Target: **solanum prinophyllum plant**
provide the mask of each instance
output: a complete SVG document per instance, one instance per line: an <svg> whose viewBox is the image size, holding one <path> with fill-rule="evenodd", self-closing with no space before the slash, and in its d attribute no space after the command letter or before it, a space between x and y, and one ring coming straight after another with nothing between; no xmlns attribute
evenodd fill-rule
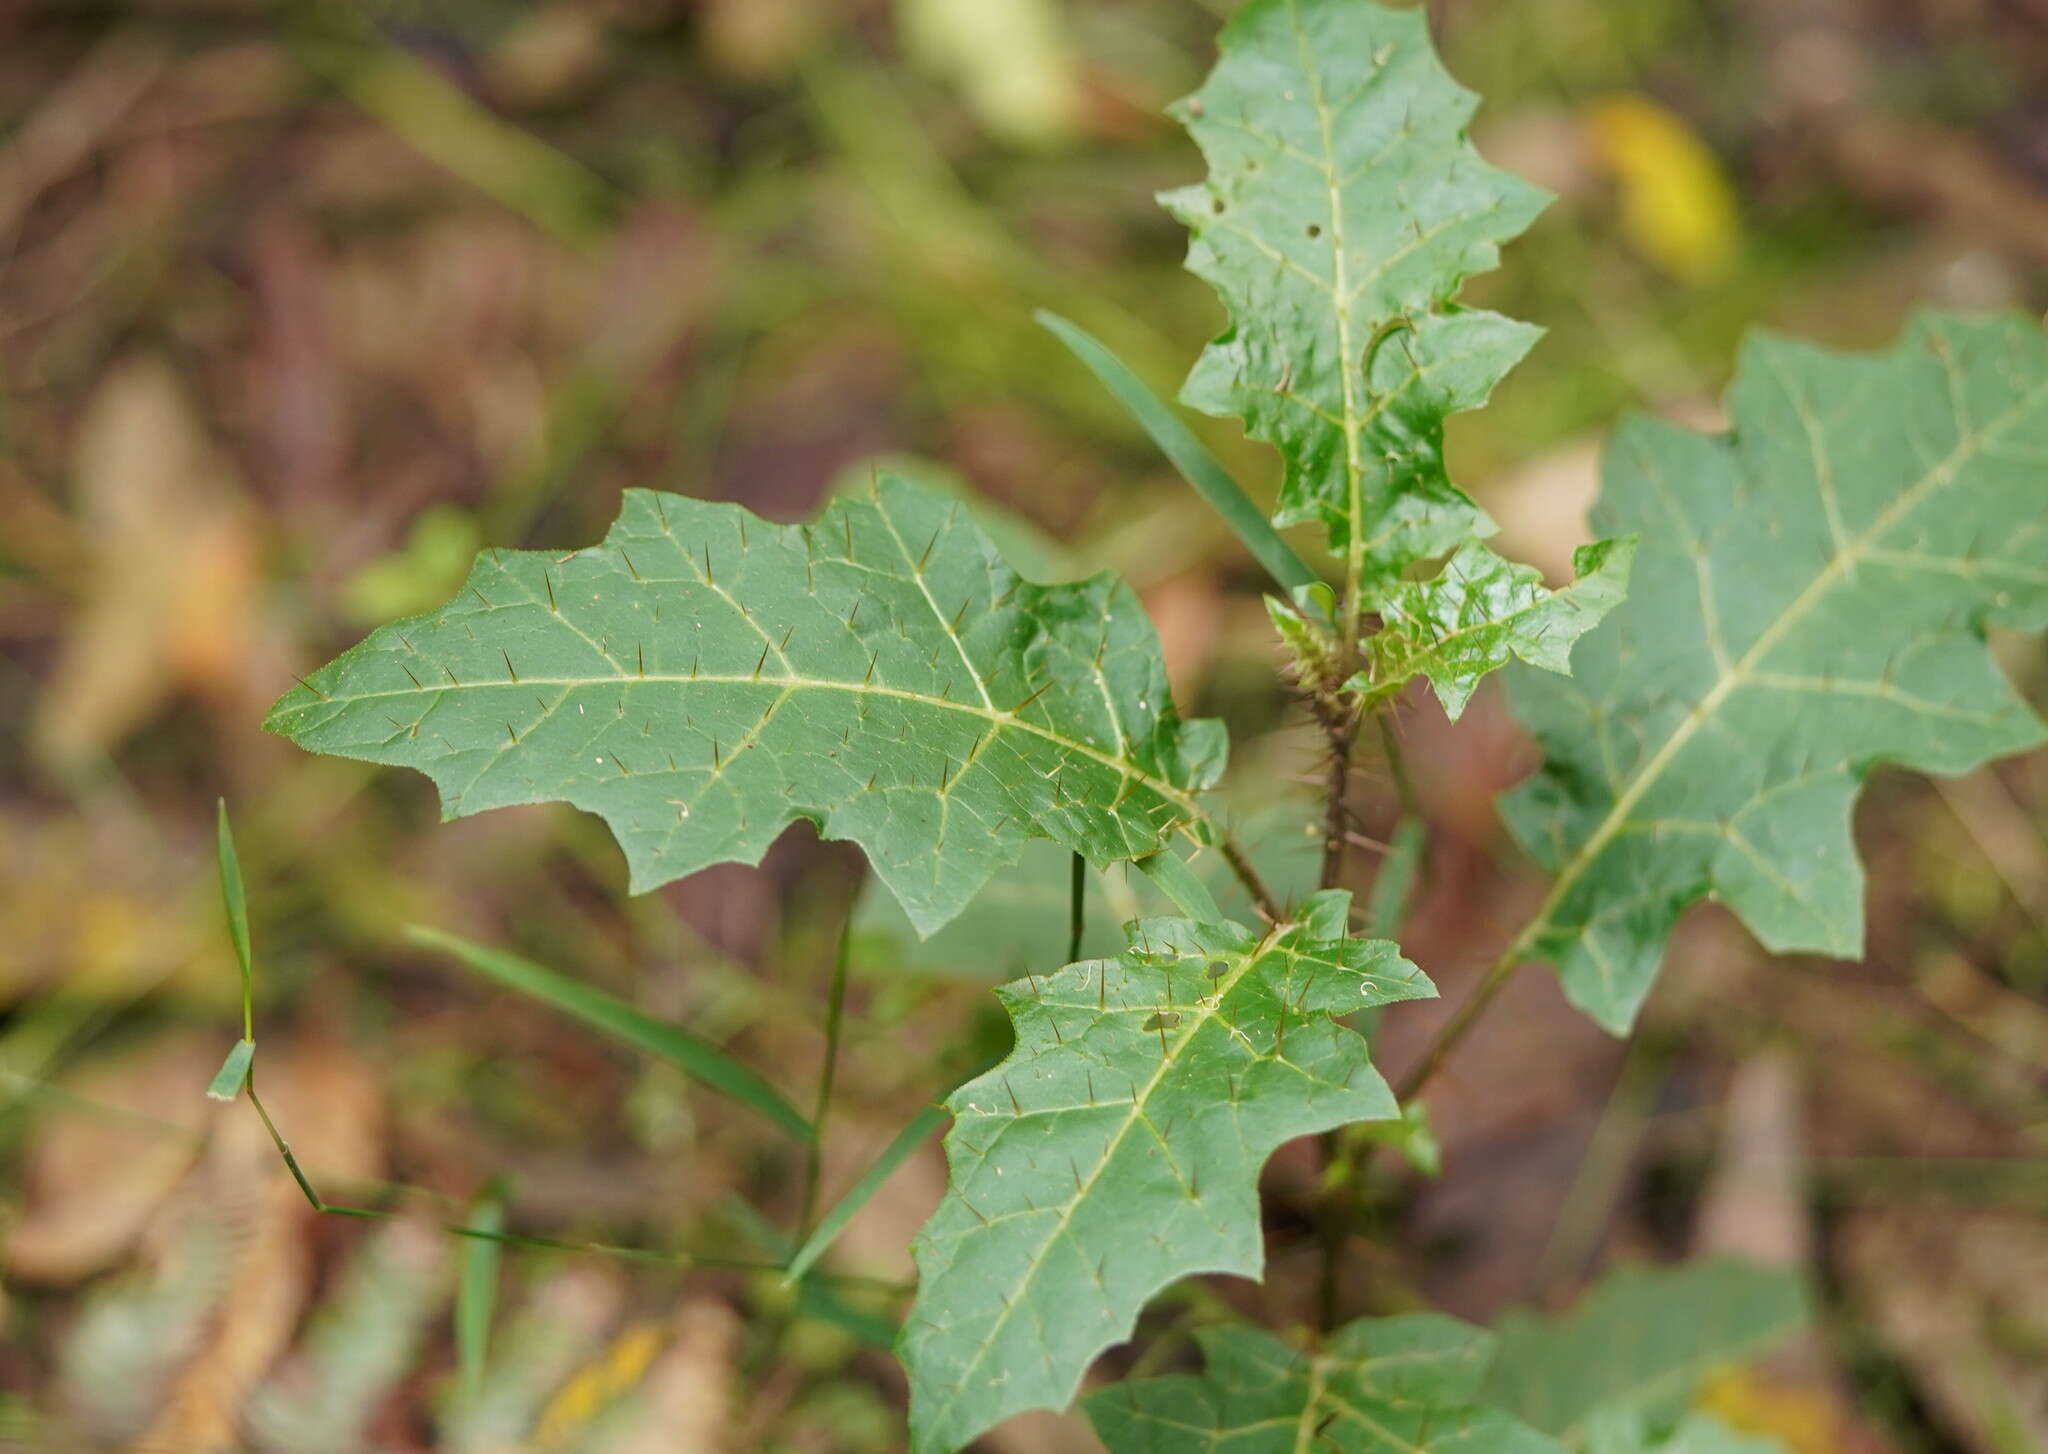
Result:
<svg viewBox="0 0 2048 1454"><path fill-rule="evenodd" d="M1416 1097L1518 966L1552 966L1572 1002L1618 1036L1631 1029L1678 915L1703 897L1724 903L1771 950L1855 956L1861 944L1861 879L1849 825L1860 782L1879 763L1952 774L2041 742L2043 727L1993 664L1985 628L2048 628L2048 341L2027 318L1922 315L1888 352L1857 358L1766 335L1743 348L1718 437L1638 418L1617 431L1576 579L1554 586L1488 547L1489 520L1445 472L1445 416L1481 405L1539 330L1454 299L1543 208L1543 193L1482 161L1465 134L1475 100L1444 73L1420 12L1356 0L1248 0L1225 29L1211 78L1176 110L1209 163L1207 179L1163 199L1192 235L1189 266L1220 294L1229 323L1195 363L1181 399L1273 445L1285 472L1269 522L1152 400L1140 412L1277 581L1269 605L1289 675L1328 740L1319 886L1276 893L1213 802L1228 758L1222 725L1177 714L1154 633L1131 589L1108 576L1057 586L1020 579L958 501L887 472L802 526L769 524L737 506L632 490L604 541L574 551L487 551L445 607L383 628L281 698L267 725L309 749L427 772L449 816L559 799L607 820L640 892L721 861L754 862L794 819L855 844L920 934L949 923L1038 839L1098 869L1133 861L1174 912L1129 923L1113 957L1041 965L996 992L1016 1029L1008 1057L945 1096L949 1190L915 1246L920 1282L900 1325L915 1450L956 1449L1014 1412L1069 1405L1098 1353L1130 1336L1147 1301L1180 1278L1261 1272L1260 1167L1284 1140L1353 1127L1416 1128ZM1482 1331L1434 1314L1363 1320L1303 1334L1219 1325L1201 1334L1202 1370L1103 1388L1085 1406L1110 1449L1727 1450L1767 1447L1684 1408L1690 1378L1797 1320L1798 1290L1754 1269L1712 1265L1612 1281L1567 1325ZM1395 1094L1375 1068L1361 1013L1437 992L1394 942L1365 935L1349 893L1347 786L1403 687L1421 678L1453 718L1494 671L1543 763L1502 805L1513 838L1552 875L1550 891ZM1325 1138L1331 1263L1355 1233L1358 1160L1399 1130ZM1133 385L1096 343L1054 319L1085 360L1126 393ZM1321 552L1307 565L1273 528L1302 526ZM1227 917L1211 892L1220 875L1247 908Z"/></svg>

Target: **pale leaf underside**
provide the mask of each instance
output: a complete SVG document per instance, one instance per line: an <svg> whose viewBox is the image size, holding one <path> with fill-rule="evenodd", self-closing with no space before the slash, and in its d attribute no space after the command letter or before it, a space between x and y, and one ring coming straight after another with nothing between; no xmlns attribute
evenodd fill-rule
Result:
<svg viewBox="0 0 2048 1454"><path fill-rule="evenodd" d="M1282 1141L1349 1122L1392 1117L1398 1110L1359 1036L1331 1017L1435 991L1390 943L1344 938L1348 896L1328 892L1310 898L1300 924L1259 935L1234 925L1151 919L1130 926L1130 946L1118 959L1078 963L999 990L1016 1026L1016 1047L1004 1062L953 1095L949 1191L916 1245L921 1285L900 1344L911 1377L913 1445L920 1451L955 1448L1013 1412L1067 1404L1096 1353L1127 1335L1147 1299L1175 1279L1204 1271L1256 1276L1263 1260L1256 1178L1265 1159Z"/></svg>
<svg viewBox="0 0 2048 1454"><path fill-rule="evenodd" d="M1447 1316L1419 1314L1355 1322L1333 1334L1319 1353L1307 1355L1260 1331L1235 1326L1198 1331L1206 1371L1117 1384L1089 1397L1086 1410L1111 1454L1300 1454L1306 1450L1340 1454L1563 1454L1563 1445L1476 1401L1493 1342L1489 1335Z"/></svg>
<svg viewBox="0 0 2048 1454"><path fill-rule="evenodd" d="M1747 344L1727 400L1735 433L1711 438L1648 419L1624 424L1609 449L1596 529L1641 533L1631 597L1576 652L1572 679L1528 671L1511 675L1510 704L1545 749L1544 768L1503 804L1511 828L1558 879L1517 949L1557 965L1572 1002L1618 1033L1633 1021L1679 912L1703 895L1727 903L1769 949L1857 956L1862 946L1862 880L1849 825L1860 782L1879 763L1953 774L2042 741L2042 724L2001 674L1982 636L1986 622L2038 631L2048 619L2048 338L2029 320L1927 315L1888 353L1854 358L1764 334Z"/></svg>
<svg viewBox="0 0 2048 1454"><path fill-rule="evenodd" d="M922 933L947 921L1032 835L1050 838L1098 863L1152 853L1196 813L1193 794L1215 781L1224 755L1220 725L1175 717L1155 633L1128 587L1104 577L1064 586L1033 586L1011 572L958 503L885 475L869 497L835 499L813 525L769 525L737 506L633 490L603 543L569 553L490 551L480 556L462 593L439 610L383 628L284 696L266 724L311 750L417 768L434 778L449 818L511 804L562 800L605 817L624 849L638 891L721 861L754 862L795 817L859 844Z"/></svg>

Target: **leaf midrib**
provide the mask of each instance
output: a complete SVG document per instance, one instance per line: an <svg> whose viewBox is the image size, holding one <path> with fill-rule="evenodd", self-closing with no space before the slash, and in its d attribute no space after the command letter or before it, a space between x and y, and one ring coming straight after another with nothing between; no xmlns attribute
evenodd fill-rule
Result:
<svg viewBox="0 0 2048 1454"><path fill-rule="evenodd" d="M1200 815L1192 794L1168 781L1152 775L1125 759L1012 713L887 686L790 675L732 675L655 673L650 672L569 678L522 676L517 681L463 683L444 687L416 688L349 694L315 693L314 700L279 709L273 716L320 706L423 697L437 701L456 693L544 686L574 687L631 686L638 684L720 685L846 692L902 700L979 717L1002 727L1014 727L1092 759L1149 788L1193 816Z"/></svg>
<svg viewBox="0 0 2048 1454"><path fill-rule="evenodd" d="M1241 965L1219 981L1206 1003L1170 1045L1150 1079L1133 1098L1130 1111L1105 1148L1096 1165L1062 1209L1060 1217L1032 1257L1021 1281L985 1334L947 1399L932 1415L933 1424L941 1423L954 1407L967 1385L968 1375L980 1367L1016 1309L1023 1305L1029 1285L1046 1262L1047 1254L1066 1231L1078 1207L1085 1202L1132 1128L1144 1119L1150 1097L1196 1035L1220 1013L1231 992L1275 944L1286 926L1274 925L1244 956Z"/></svg>
<svg viewBox="0 0 2048 1454"><path fill-rule="evenodd" d="M1553 925L1553 916L1577 886L1578 880L1628 822L1635 807L1701 727L1741 685L1798 620L1903 517L1958 477L1964 465L1998 434L2048 395L2046 383L2021 396L1994 420L1960 439L1950 455L1897 497L1868 527L1845 543L1802 593L1717 680L1653 756L1640 768L1597 827L1558 874L1550 892L1503 957L1503 964L1521 960Z"/></svg>
<svg viewBox="0 0 2048 1454"><path fill-rule="evenodd" d="M1366 535L1363 519L1363 468L1359 450L1360 420L1353 377L1351 295L1348 282L1342 194L1336 164L1336 149L1331 116L1322 88L1322 76L1313 63L1308 36L1301 20L1298 0L1287 0L1300 65L1316 115L1323 144L1322 166L1330 215L1330 240L1333 272L1328 285L1334 306L1345 447L1348 526L1342 632L1346 650L1355 638L1360 611Z"/></svg>

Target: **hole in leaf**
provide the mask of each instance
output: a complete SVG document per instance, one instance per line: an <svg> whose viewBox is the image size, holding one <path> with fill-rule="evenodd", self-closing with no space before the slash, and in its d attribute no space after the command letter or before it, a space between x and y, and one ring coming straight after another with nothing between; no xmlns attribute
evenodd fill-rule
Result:
<svg viewBox="0 0 2048 1454"><path fill-rule="evenodd" d="M1143 1024L1143 1029L1148 1031L1177 1028L1181 1018L1178 1013L1162 1011L1154 1014Z"/></svg>
<svg viewBox="0 0 2048 1454"><path fill-rule="evenodd" d="M1306 230L1307 236L1312 239L1320 237L1322 230L1319 224L1309 224Z"/></svg>

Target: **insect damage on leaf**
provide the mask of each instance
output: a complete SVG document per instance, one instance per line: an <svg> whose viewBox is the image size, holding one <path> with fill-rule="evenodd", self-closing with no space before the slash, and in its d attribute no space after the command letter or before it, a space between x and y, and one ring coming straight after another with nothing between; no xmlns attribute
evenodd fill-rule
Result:
<svg viewBox="0 0 2048 1454"><path fill-rule="evenodd" d="M734 505L634 490L602 544L568 553L485 551L460 594L439 610L382 628L279 700L266 725L312 750L421 769L437 783L448 818L506 805L561 800L605 817L624 849L637 892L722 861L754 862L796 817L860 844L921 933L942 925L1033 836L1049 838L1097 863L1152 853L1196 813L1195 795L1219 777L1225 748L1221 724L1177 718L1154 631L1128 587L1108 577L1044 587L1017 578L957 503L885 474L867 498L837 498L813 525L775 526Z"/></svg>
<svg viewBox="0 0 2048 1454"><path fill-rule="evenodd" d="M911 1378L913 1445L920 1451L956 1448L1003 1418L1026 1409L1064 1407L1094 1356L1129 1333L1144 1302L1174 1279L1204 1271L1258 1275L1263 1254L1256 1181L1265 1159L1283 1141L1354 1121L1390 1118L1399 1112L1361 1037L1333 1017L1435 991L1390 942L1345 938L1348 894L1312 895L1298 923L1260 935L1236 925L1161 918L1129 925L1129 947L1116 959L1077 963L999 990L1016 1028L1011 1056L950 1098L949 1191L916 1245L921 1287L899 1344Z"/></svg>
<svg viewBox="0 0 2048 1454"><path fill-rule="evenodd" d="M1951 775L2043 741L2043 724L2000 673L1983 637L1987 623L2028 631L2048 628L2048 518L2041 481L2048 462L2048 339L2032 320L1928 314L1889 353L1859 358L1764 334L1747 343L1727 399L1734 432L1710 438L1650 419L1626 423L1609 447L1596 529L1641 532L1633 593L1577 651L1572 679L1516 669L1509 701L1545 751L1539 774L1503 802L1510 828L1558 878L1513 953L1555 963L1571 1001L1618 1034L1634 1021L1680 911L1702 896L1725 902L1772 951L1856 956L1862 949L1862 877L1849 824L1862 779L1879 763Z"/></svg>
<svg viewBox="0 0 2048 1454"><path fill-rule="evenodd" d="M1566 670L1570 644L1617 599L1626 577L1627 547L1605 541L1587 579L1553 596L1533 571L1509 563L1478 542L1494 525L1446 474L1443 425L1448 414L1480 406L1541 330L1449 301L1468 275L1494 267L1501 244L1519 234L1546 202L1544 193L1483 162L1466 137L1476 98L1449 78L1433 50L1421 8L1393 10L1367 0L1250 0L1225 29L1216 70L1178 112L1210 164L1207 181L1161 198L1192 233L1188 266L1221 294L1232 325L1204 351L1182 394L1190 406L1242 419L1249 434L1277 446L1285 465L1277 523L1319 522L1344 566L1343 604L1334 641L1300 612L1274 602L1274 616L1311 692L1387 696L1416 675L1427 675L1454 717L1485 674L1516 656ZM1436 580L1409 581L1410 567L1455 552ZM1387 624L1386 640L1357 639L1374 612Z"/></svg>
<svg viewBox="0 0 2048 1454"><path fill-rule="evenodd" d="M1548 201L1545 193L1483 162L1465 135L1477 98L1450 79L1432 49L1422 9L1390 9L1366 0L1251 0L1233 18L1220 39L1221 60L1201 89L1175 109L1210 164L1208 180L1160 199L1192 232L1187 267L1217 288L1232 325L1204 351L1181 396L1195 409L1242 418L1250 435L1276 445L1287 464L1277 521L1322 523L1334 553L1357 556L1365 575L1381 580L1492 529L1482 512L1448 480L1443 463L1443 418L1479 405L1540 334L1530 325L1447 302L1466 276L1495 266L1499 245L1519 234Z"/></svg>

